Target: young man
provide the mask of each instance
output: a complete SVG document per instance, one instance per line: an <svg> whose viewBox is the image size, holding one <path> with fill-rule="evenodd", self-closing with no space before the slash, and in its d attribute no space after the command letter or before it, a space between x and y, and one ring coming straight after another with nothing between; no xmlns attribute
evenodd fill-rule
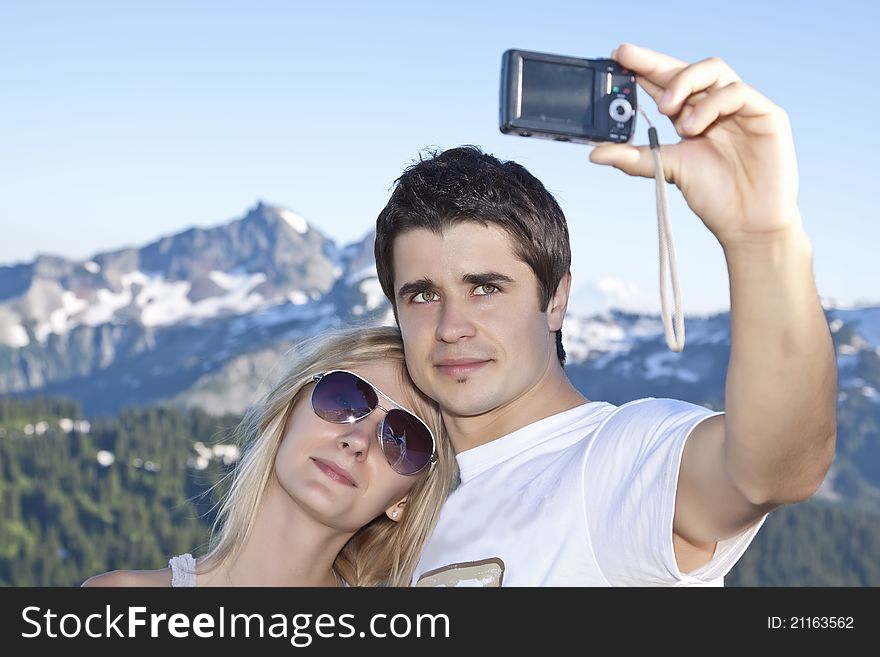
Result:
<svg viewBox="0 0 880 657"><path fill-rule="evenodd" d="M797 165L786 113L738 78L722 60L710 59L691 65L649 50L623 44L612 57L631 70L683 138L680 143L662 148L666 179L680 187L688 203L723 246L730 278L732 340L724 414L668 398L639 400L618 407L585 399L564 375L561 330L570 288L568 233L562 211L541 183L516 163L500 161L473 148L453 149L414 165L402 175L377 222L376 259L381 285L393 304L405 343L407 366L418 387L441 404L445 424L458 455L462 483L449 498L415 574L418 585L719 585L774 507L808 499L823 480L835 446L836 367L830 335L813 281L811 246L803 230L797 204ZM603 144L592 151L591 160L637 176L654 176L648 147Z"/></svg>

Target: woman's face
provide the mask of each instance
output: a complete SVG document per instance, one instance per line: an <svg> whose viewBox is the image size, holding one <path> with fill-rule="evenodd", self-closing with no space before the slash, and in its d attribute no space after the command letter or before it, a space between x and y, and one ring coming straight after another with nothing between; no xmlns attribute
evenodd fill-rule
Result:
<svg viewBox="0 0 880 657"><path fill-rule="evenodd" d="M376 435L386 413L378 408L362 420L351 424L336 424L323 420L314 413L310 402L313 385L309 385L304 390L288 421L275 461L275 472L282 489L307 513L324 524L346 531L355 531L398 503L424 474L409 476L396 473L385 459ZM413 388L401 378L401 364L377 363L348 369L373 384L380 393L379 404L388 409L397 407L387 396L405 405L412 398Z"/></svg>

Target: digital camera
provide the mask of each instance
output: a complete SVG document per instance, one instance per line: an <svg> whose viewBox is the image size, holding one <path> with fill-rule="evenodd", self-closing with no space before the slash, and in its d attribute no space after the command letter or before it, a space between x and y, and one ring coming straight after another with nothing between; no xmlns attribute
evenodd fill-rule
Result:
<svg viewBox="0 0 880 657"><path fill-rule="evenodd" d="M511 49L505 52L502 61L500 96L500 131L506 134L592 144L602 142L628 143L634 134L637 105L635 75L611 59L588 59Z"/></svg>

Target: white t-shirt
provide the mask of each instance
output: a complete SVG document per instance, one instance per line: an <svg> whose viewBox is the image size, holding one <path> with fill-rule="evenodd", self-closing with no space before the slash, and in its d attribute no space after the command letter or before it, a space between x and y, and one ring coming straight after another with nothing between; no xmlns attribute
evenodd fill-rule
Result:
<svg viewBox="0 0 880 657"><path fill-rule="evenodd" d="M679 400L648 398L618 406L595 401L533 423L499 439L458 454L461 482L445 503L437 525L422 554L413 581L419 586L722 586L724 576L745 551L767 516L733 538L719 542L712 561L686 575L677 568L672 542L675 499L680 461L687 436L699 422L718 413Z"/></svg>

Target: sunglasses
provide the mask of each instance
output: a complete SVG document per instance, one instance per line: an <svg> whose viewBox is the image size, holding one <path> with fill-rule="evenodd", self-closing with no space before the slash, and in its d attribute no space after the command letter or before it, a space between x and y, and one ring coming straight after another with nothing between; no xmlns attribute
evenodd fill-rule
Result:
<svg viewBox="0 0 880 657"><path fill-rule="evenodd" d="M384 456L394 472L404 475L415 475L437 460L434 436L426 424L414 414L400 408L386 409L378 403L380 395L400 406L363 378L351 372L343 370L335 370L316 375L312 380L316 383L311 395L311 402L314 413L323 420L336 424L351 424L364 419L378 408L385 412L385 416L376 434Z"/></svg>

